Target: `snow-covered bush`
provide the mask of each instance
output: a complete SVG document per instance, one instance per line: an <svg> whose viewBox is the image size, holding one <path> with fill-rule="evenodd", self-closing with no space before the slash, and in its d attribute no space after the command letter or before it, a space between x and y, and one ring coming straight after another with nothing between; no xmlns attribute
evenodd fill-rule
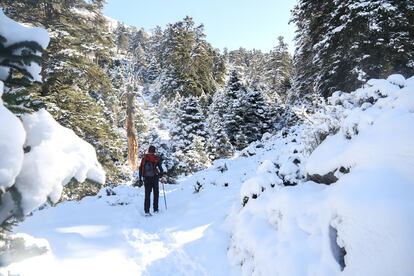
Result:
<svg viewBox="0 0 414 276"><path fill-rule="evenodd" d="M0 211L0 225L12 217L23 217L47 201L54 203L59 200L63 186L73 178L80 182L90 179L99 183L105 183L105 173L98 161L93 147L78 137L73 131L63 127L57 123L47 111L41 110L35 113L23 115L21 121L5 107L1 98L3 91L3 82L0 81ZM29 40L43 47L47 46L49 39L46 31L38 28L33 29L25 27L9 19L0 10L0 37L5 38L7 48L7 43L18 44ZM8 64L2 63L0 74L9 74L17 67L34 80L40 81L38 62L27 61L16 64ZM26 52L18 49L13 54L18 59L20 54L25 58ZM40 55L40 53L28 51L33 55Z"/></svg>
<svg viewBox="0 0 414 276"><path fill-rule="evenodd" d="M413 172L414 156L414 77L407 80L397 74L385 80L370 80L365 87L348 94L337 92L329 100L327 105L315 114L309 116L309 120L283 135L264 143L264 150L272 143L276 156L267 161L258 164L257 174L246 179L241 190L239 205L234 207L228 221L232 238L228 256L235 266L240 266L244 275L410 275L414 273L414 266L411 260L414 231L414 176ZM273 168L272 163L276 163L276 173L287 179L295 179L297 186L276 185L271 190L266 185L271 182L263 179ZM331 185L322 185L309 180L315 175L324 176L330 173L336 178ZM257 199L244 202L245 196L253 198L253 193ZM324 133L329 135L322 141L317 136ZM289 160L298 159L295 167Z"/></svg>

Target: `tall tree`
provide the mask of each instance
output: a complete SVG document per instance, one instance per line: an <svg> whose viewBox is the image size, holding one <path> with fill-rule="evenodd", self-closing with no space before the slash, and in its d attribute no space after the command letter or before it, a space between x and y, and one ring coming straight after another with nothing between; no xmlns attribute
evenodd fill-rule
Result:
<svg viewBox="0 0 414 276"><path fill-rule="evenodd" d="M181 100L179 107L176 113L174 128L171 132L175 155L179 162L175 169L176 173L189 172L189 169L195 164L190 164L187 162L195 162L193 158L201 158L196 164L205 164L206 162L205 145L207 136L206 127L206 121L202 111L198 103L198 98L191 96ZM198 153L194 156L190 156L195 154L196 151Z"/></svg>
<svg viewBox="0 0 414 276"><path fill-rule="evenodd" d="M269 54L268 60L266 63L266 80L269 85L269 91L268 93L271 99L276 100L280 103L285 101L288 91L291 87L292 67L292 58L288 50L288 45L284 42L284 38L280 35L278 38L278 43Z"/></svg>
<svg viewBox="0 0 414 276"><path fill-rule="evenodd" d="M41 86L29 88L26 92L30 94L30 102L23 106L30 107L35 103L42 102L36 107L46 107L59 123L74 130L80 136L96 147L100 162L105 166L108 172L108 179L111 183L121 173L114 165L114 161L123 161L120 136L111 122L110 113L106 111L105 101L111 96L112 90L111 80L103 69L111 63L112 38L102 14L101 1L65 0L13 1L5 0L2 5L10 16L19 21L45 27L51 36L51 42L44 56L43 65L43 76L44 82Z"/></svg>
<svg viewBox="0 0 414 276"><path fill-rule="evenodd" d="M199 96L203 94L211 94L215 92L217 81L220 82L224 74L223 70L219 68L219 63L215 57L217 57L217 51L212 48L210 44L206 42L203 25L196 26L191 17L187 17L182 20L173 24L169 24L163 33L160 45L158 46L161 69L160 77L161 87L161 93L168 98L172 98L176 92L182 95L194 95Z"/></svg>

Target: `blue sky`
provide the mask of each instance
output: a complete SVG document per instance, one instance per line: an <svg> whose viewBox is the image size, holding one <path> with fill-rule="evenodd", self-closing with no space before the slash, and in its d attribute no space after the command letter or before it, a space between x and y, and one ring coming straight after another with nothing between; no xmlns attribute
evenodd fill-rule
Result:
<svg viewBox="0 0 414 276"><path fill-rule="evenodd" d="M249 49L259 49L263 51L268 51L276 45L277 36L282 35L293 53L294 25L288 24L290 17L290 12L297 0L108 0L103 14L128 24L141 27L148 31L158 25L162 27L169 23L176 22L188 15L194 18L196 24L204 24L208 41L215 47L222 49L226 47L231 50L241 47Z"/></svg>

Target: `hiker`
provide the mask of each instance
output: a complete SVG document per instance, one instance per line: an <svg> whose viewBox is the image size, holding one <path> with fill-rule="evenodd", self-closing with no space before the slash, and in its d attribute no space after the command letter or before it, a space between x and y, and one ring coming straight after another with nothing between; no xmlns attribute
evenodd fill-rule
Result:
<svg viewBox="0 0 414 276"><path fill-rule="evenodd" d="M155 154L156 148L151 145L148 150L148 153L144 155L141 161L139 169L139 180L142 184L142 178L144 178L145 195L144 206L145 215L150 217L150 198L152 189L154 193L153 200L153 209L154 213L158 213L159 191L159 177L163 174L163 170L161 164L161 159Z"/></svg>

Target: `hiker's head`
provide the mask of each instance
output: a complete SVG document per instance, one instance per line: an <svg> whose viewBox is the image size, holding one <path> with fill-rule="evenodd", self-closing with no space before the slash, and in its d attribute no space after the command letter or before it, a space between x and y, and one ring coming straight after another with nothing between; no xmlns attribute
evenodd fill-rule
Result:
<svg viewBox="0 0 414 276"><path fill-rule="evenodd" d="M149 145L148 153L150 153L154 154L156 150L155 146L151 145L150 147Z"/></svg>

